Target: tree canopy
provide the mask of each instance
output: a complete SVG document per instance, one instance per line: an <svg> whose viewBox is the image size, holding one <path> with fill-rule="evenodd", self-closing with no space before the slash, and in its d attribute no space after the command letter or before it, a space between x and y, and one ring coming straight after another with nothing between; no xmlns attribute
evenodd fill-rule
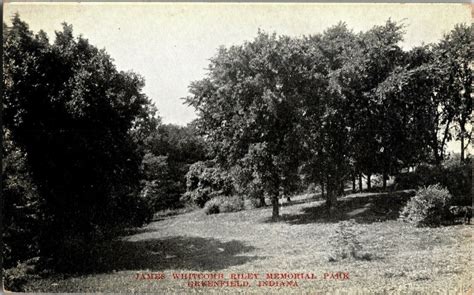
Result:
<svg viewBox="0 0 474 295"><path fill-rule="evenodd" d="M137 143L137 130L142 129L154 117L153 106L142 90L144 83L143 78L132 72L124 72L117 70L111 57L103 50L98 49L82 37L74 37L72 27L64 23L62 31L56 32L55 40L51 44L44 32L33 34L17 14L12 20L12 26L4 26L4 74L3 123L12 141L24 154L26 167L40 197L42 207L40 236L43 256L55 254L69 235L88 237L93 234L106 233L108 228L126 225L139 225L150 219L151 213L138 193L141 157Z"/></svg>
<svg viewBox="0 0 474 295"><path fill-rule="evenodd" d="M278 196L298 180L297 174L302 171L327 188L327 206L331 208L336 196L343 192L343 182L350 177L366 174L370 185L370 175L382 174L384 188L389 175L395 175L405 168L424 162L441 165L447 141L452 139L455 124L457 137L464 141L467 136L466 125L471 112L471 72L472 54L470 50L470 26L458 25L437 44L417 47L405 52L400 45L404 35L403 26L389 19L384 25L376 26L366 32L354 33L341 23L328 29L321 34L301 37L278 36L259 31L254 40L226 48L222 46L211 60L206 78L190 84L191 95L185 99L188 104L195 107L199 117L197 125L212 148L217 162L226 169L233 169L241 174L236 180L243 187L272 197L274 207L273 218L278 216ZM462 152L466 145L463 141Z"/></svg>

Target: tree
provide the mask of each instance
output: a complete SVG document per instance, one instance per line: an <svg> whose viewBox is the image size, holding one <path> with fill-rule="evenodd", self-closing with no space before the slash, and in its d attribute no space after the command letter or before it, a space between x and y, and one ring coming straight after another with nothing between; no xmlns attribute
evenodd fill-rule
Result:
<svg viewBox="0 0 474 295"><path fill-rule="evenodd" d="M273 217L278 216L277 195L295 182L297 172L300 167L326 190L327 208L331 209L338 195L344 194L344 181L352 178L355 188L355 178L358 173L361 187L362 174L367 174L367 185L370 190L372 175L381 173L385 189L389 175L397 175L402 168L428 161L441 164L446 143L451 139L451 126L457 119L461 141L466 135L466 125L470 115L470 80L469 56L466 50L457 49L447 50L448 45L438 46L421 46L405 53L399 44L403 39L403 26L389 19L385 24L357 34L353 33L342 23L328 29L324 33L302 38L280 37L259 33L256 39L243 45L224 48L213 58L206 78L190 85L192 96L187 98L187 102L199 111L198 125L212 145L217 161L226 169L234 168L241 176L237 178L247 190L254 189L260 197L263 192L272 196L274 208ZM458 27L446 40L459 39L464 44L468 38L465 28Z"/></svg>
<svg viewBox="0 0 474 295"><path fill-rule="evenodd" d="M318 99L320 104L306 104L310 106L316 106L315 110L310 109L309 113L313 115L313 125L308 132L316 131L313 143L319 146L315 149L318 158L319 168L323 173L323 183L326 183L326 204L329 211L335 204L338 195L343 194L344 190L343 184L349 172L351 134L350 128L347 124L353 110L348 104L354 95L352 85L344 85L354 78L350 77L355 69L350 61L358 52L357 36L343 23L339 24L326 30L316 44L317 48L322 52L320 60L321 64L318 68L322 69L316 77L324 76L325 84L318 80L314 81L325 88L312 87L314 92L311 99Z"/></svg>
<svg viewBox="0 0 474 295"><path fill-rule="evenodd" d="M4 40L4 124L11 132L12 141L26 153L27 165L33 181L44 204L44 216L41 240L42 255L53 256L69 237L73 235L89 239L93 234L109 232L103 229L126 225L138 225L148 220L150 214L138 193L139 167L141 156L132 134L139 126L140 119L148 116L151 101L141 92L145 81L133 72L120 72L116 69L110 56L103 50L99 50L82 37L74 38L71 26L64 24L62 31L56 33L56 40L51 45L44 31L34 35L17 14L12 20L12 26L5 29Z"/></svg>
<svg viewBox="0 0 474 295"><path fill-rule="evenodd" d="M461 162L465 160L465 151L470 142L471 134L468 130L467 125L470 121L472 112L472 64L474 54L472 50L472 26L462 24L456 26L450 33L446 34L442 40L437 44L434 50L436 57L436 62L440 68L439 76L443 78L440 82L438 91L444 95L446 100L449 100L450 105L445 107L452 107L454 114L453 120L457 122L457 138L461 144L460 152L461 156Z"/></svg>
<svg viewBox="0 0 474 295"><path fill-rule="evenodd" d="M354 150L354 161L358 171L364 172L367 176L367 188L371 187L370 178L372 174L379 173L383 174L383 182L385 187L388 174L391 174L397 160L397 156L390 144L397 142L400 132L393 132L397 127L392 115L397 116L396 111L391 109L388 105L390 101L383 101L377 94L377 90L380 84L389 77L392 72L403 63L404 54L398 43L403 39L403 26L388 19L384 26L375 26L368 31L358 35L360 48L357 52L357 58L353 60L356 70L353 76L355 81L350 87L355 94L352 99L356 110L351 118L351 128Z"/></svg>
<svg viewBox="0 0 474 295"><path fill-rule="evenodd" d="M148 136L143 142L143 149L146 153L143 159L141 168L143 173L142 180L143 185L142 194L154 204L154 211L171 208L175 208L181 206L180 199L186 190L186 174L192 164L206 159L206 148L203 139L200 137L192 124L185 127L168 124L169 125L160 125L150 132Z"/></svg>
<svg viewBox="0 0 474 295"><path fill-rule="evenodd" d="M188 104L195 107L199 115L198 126L212 146L217 161L226 169L238 164L245 158L259 158L258 165L253 167L253 173L261 182L264 191L271 196L273 207L273 218L277 218L279 214L278 198L283 179L287 179L297 168L298 158L297 147L299 131L297 122L299 98L294 88L299 82L298 78L301 73L298 68L298 43L286 37L278 37L260 32L253 42L248 42L241 46L221 47L217 55L211 59L208 75L205 79L191 83L190 89L192 96L185 98Z"/></svg>

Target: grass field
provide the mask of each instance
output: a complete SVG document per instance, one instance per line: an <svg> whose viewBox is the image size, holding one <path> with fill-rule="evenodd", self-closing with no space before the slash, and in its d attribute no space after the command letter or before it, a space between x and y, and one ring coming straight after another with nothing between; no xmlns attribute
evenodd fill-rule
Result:
<svg viewBox="0 0 474 295"><path fill-rule="evenodd" d="M58 292L110 292L166 294L173 293L237 293L326 294L410 293L427 294L468 294L471 282L472 262L472 225L458 225L435 228L417 228L397 220L398 209L410 195L402 193L386 194L367 193L350 195L340 199L339 210L329 218L323 208L323 202L304 195L293 198L292 202L283 204L281 210L282 217L280 222L270 222L271 208L254 209L233 213L206 215L201 211L163 217L143 228L134 230L131 234L115 242L110 251L105 252L101 262L105 267L101 273L64 277L51 277L30 281L27 286L27 291ZM264 273L300 272L317 274L318 280L298 280L298 287L257 287L254 279L251 287L238 288L226 287L211 287L191 288L186 285L186 281L169 279L173 272L238 273ZM366 251L372 255L370 260L347 259L329 263L328 258L332 251L329 240L336 230L339 221L353 219L357 222L358 238ZM138 273L152 272L164 273L168 278L164 280L138 280L134 277ZM325 272L349 272L349 280L325 280L321 278Z"/></svg>

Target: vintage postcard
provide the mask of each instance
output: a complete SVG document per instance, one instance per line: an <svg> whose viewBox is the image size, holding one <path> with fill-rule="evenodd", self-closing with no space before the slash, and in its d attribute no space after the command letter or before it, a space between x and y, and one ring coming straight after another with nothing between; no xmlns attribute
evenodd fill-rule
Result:
<svg viewBox="0 0 474 295"><path fill-rule="evenodd" d="M4 292L53 293L250 294L472 294L472 196L471 146L473 43L471 3L388 3L122 2L9 2L3 3L2 172L2 269Z"/></svg>

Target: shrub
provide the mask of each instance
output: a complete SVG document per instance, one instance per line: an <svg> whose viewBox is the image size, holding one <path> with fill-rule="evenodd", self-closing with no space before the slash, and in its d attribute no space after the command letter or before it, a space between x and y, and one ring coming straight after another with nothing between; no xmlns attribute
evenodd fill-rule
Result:
<svg viewBox="0 0 474 295"><path fill-rule="evenodd" d="M245 204L245 209L252 209L261 208L266 206L265 196L260 197L262 198L253 198L251 197L245 198L244 202Z"/></svg>
<svg viewBox="0 0 474 295"><path fill-rule="evenodd" d="M345 221L339 222L336 229L335 234L330 237L330 243L332 250L329 256L329 261L333 262L344 259L351 259L370 260L372 256L371 254L363 251L363 248L357 236L361 233L356 229L356 224L354 220Z"/></svg>
<svg viewBox="0 0 474 295"><path fill-rule="evenodd" d="M438 184L427 186L418 189L415 196L408 201L406 205L402 210L400 214L400 219L418 226L439 226L443 220L445 220L449 215L449 208L452 197L447 189Z"/></svg>
<svg viewBox="0 0 474 295"><path fill-rule="evenodd" d="M306 187L305 192L307 194L313 194L317 193L318 188L317 187L315 183L311 183Z"/></svg>
<svg viewBox="0 0 474 295"><path fill-rule="evenodd" d="M4 273L4 277L5 289L15 292L24 292L24 285L30 281L39 277L39 276L35 274L35 265L38 259L37 258L33 258L20 263L15 267L5 269Z"/></svg>
<svg viewBox="0 0 474 295"><path fill-rule="evenodd" d="M236 196L219 196L210 200L205 204L204 209L205 213L209 215L210 214L215 214L229 212L233 212L240 211L244 209L244 201L242 197Z"/></svg>
<svg viewBox="0 0 474 295"><path fill-rule="evenodd" d="M204 208L204 212L208 215L212 214L216 214L220 213L219 206L214 200L217 200L215 199L211 199L205 204Z"/></svg>
<svg viewBox="0 0 474 295"><path fill-rule="evenodd" d="M244 202L243 198L236 196L232 196L230 197L219 197L218 199L222 200L221 201L219 205L220 212L233 212L240 211L244 209Z"/></svg>
<svg viewBox="0 0 474 295"><path fill-rule="evenodd" d="M230 196L234 190L232 178L229 173L215 166L211 161L205 162L200 161L191 165L187 174L186 175L186 180L187 192L182 196L182 201L187 202L193 202L202 208L207 201L218 196Z"/></svg>

